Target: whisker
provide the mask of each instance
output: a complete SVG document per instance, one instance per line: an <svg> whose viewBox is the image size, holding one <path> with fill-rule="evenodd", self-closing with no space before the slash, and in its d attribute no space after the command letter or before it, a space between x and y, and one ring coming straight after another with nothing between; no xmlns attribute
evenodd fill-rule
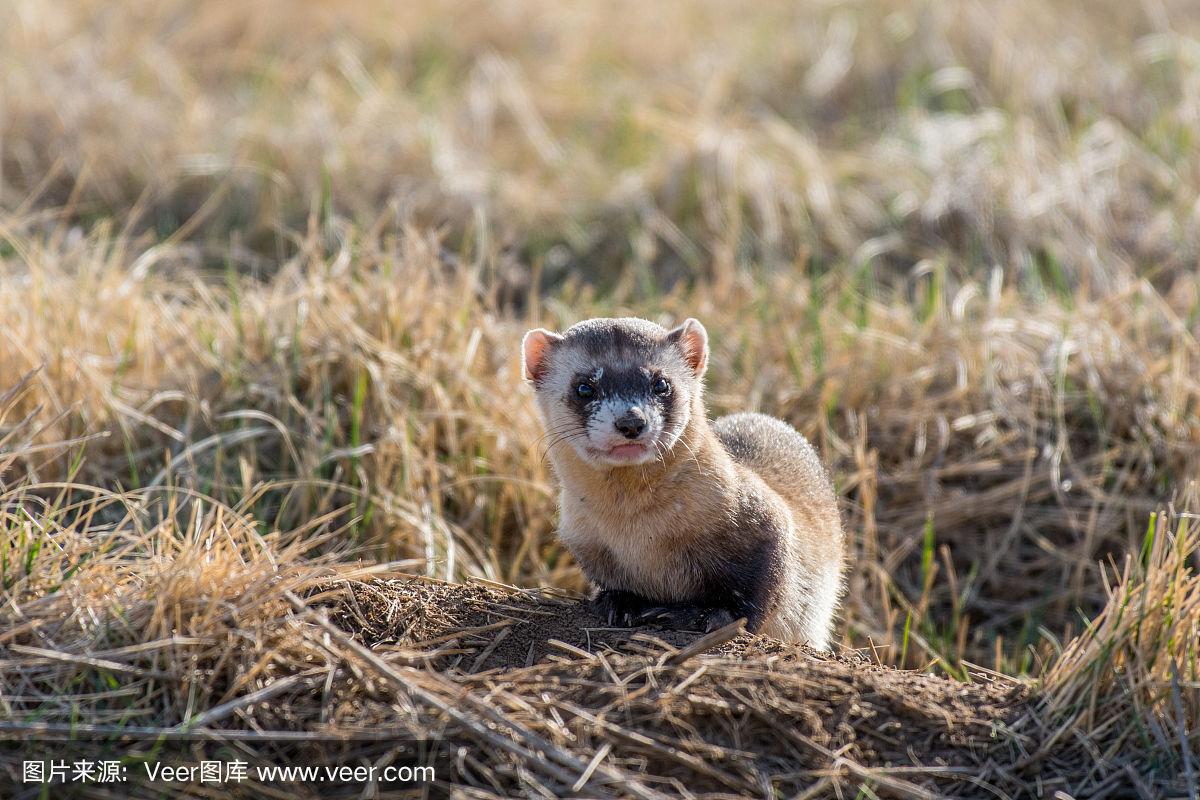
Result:
<svg viewBox="0 0 1200 800"><path fill-rule="evenodd" d="M698 469L700 469L703 475L703 468L699 461L698 457L694 451L683 438L682 435L677 439L677 443L683 446L689 453L691 458L695 463Z"/></svg>
<svg viewBox="0 0 1200 800"><path fill-rule="evenodd" d="M581 430L571 431L557 436L547 445L540 458L539 463L544 463L550 452L553 447L562 443L571 441L581 437L587 438L587 430Z"/></svg>
<svg viewBox="0 0 1200 800"><path fill-rule="evenodd" d="M526 452L534 448L539 446L548 438L568 432L574 429L582 430L577 422L566 422L548 428L536 439L531 444Z"/></svg>

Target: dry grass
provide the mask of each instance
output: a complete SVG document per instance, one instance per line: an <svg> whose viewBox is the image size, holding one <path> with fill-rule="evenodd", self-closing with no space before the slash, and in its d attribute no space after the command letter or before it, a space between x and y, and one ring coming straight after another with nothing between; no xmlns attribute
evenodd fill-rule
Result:
<svg viewBox="0 0 1200 800"><path fill-rule="evenodd" d="M1022 768L992 781L1011 793L1042 766L1062 780L1038 791L1193 790L1200 762L1182 760L1197 734L1193 482L1200 473L1200 284L1195 275L1200 188L1200 17L1187 2L944 4L872 0L852 4L682 3L561 8L538 4L72 2L9 2L0 11L0 557L4 717L169 727L321 662L367 694L391 680L364 671L361 654L319 644L319 626L288 603L331 579L404 569L454 581L476 576L518 585L583 589L578 570L554 540L554 489L514 350L523 329L610 313L702 318L714 338L710 393L714 414L751 407L784 416L818 444L836 476L855 546L842 640L878 662L968 678L981 667L1043 681L1007 740ZM416 721L437 707L395 700ZM1103 564L1129 564L1115 588ZM346 725L366 707L347 701ZM843 769L829 781L863 781Z"/></svg>
<svg viewBox="0 0 1200 800"><path fill-rule="evenodd" d="M1045 676L1046 696L1042 712L1052 720L1049 742L1028 759L1032 763L1050 760L1049 770L1071 769L1083 775L1081 764L1092 764L1086 777L1098 793L1105 782L1113 783L1114 761L1132 775L1174 774L1192 797L1200 784L1200 764L1197 759L1197 721L1200 717L1200 661L1196 650L1200 635L1200 576L1195 572L1198 528L1193 517L1185 521L1162 517L1152 519L1140 554L1127 558L1118 581L1109 589L1109 601L1085 633L1073 640Z"/></svg>
<svg viewBox="0 0 1200 800"><path fill-rule="evenodd" d="M445 267L429 242L415 240L391 250L360 245L356 260L318 252L307 265L289 261L268 284L237 280L228 286L152 278L130 285L127 266L97 263L87 248L28 274L28 291L5 294L0 312L12 334L0 351L15 376L37 369L10 414L15 420L38 408L38 423L13 437L22 446L105 434L78 447L45 450L17 460L24 479L34 486L70 477L90 485L136 489L184 485L251 514L267 528L291 531L330 513L374 559L429 558L429 573L452 579L478 575L511 583L582 588L578 572L554 542L554 493L529 395L521 389L513 348L525 323L508 315L470 271ZM1080 607L1094 614L1105 601L1098 562L1139 546L1147 515L1172 496L1177 476L1196 475L1200 354L1188 347L1184 325L1148 283L1068 310L1043 302L1034 318L1017 292L994 285L963 292L926 316L917 308L865 301L801 280L777 277L731 285L719 307L703 290L677 291L655 304L665 318L698 312L715 332L711 399L717 412L754 405L786 417L819 444L839 479L850 529L858 532L847 615L847 644L874 647L884 662L958 670L962 659L1001 669L1032 670L1025 644L1050 648L1038 628L1068 638ZM560 324L631 305L582 299L539 316Z"/></svg>

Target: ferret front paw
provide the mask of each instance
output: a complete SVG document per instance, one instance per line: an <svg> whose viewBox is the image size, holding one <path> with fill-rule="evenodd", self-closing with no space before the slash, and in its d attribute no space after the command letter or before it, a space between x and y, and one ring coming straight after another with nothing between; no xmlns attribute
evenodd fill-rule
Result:
<svg viewBox="0 0 1200 800"><path fill-rule="evenodd" d="M707 633L717 630L734 622L735 616L726 608L709 608L691 605L679 604L678 605L660 606L645 609L636 621L642 624L653 624L667 629L693 631Z"/></svg>
<svg viewBox="0 0 1200 800"><path fill-rule="evenodd" d="M622 590L601 590L592 601L592 610L610 626L623 627L632 627L639 624L639 618L650 604L649 600L637 594Z"/></svg>

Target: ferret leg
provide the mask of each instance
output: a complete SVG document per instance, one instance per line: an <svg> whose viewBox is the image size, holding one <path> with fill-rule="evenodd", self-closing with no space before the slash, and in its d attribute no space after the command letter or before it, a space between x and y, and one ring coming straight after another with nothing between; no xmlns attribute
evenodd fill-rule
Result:
<svg viewBox="0 0 1200 800"><path fill-rule="evenodd" d="M710 632L729 624L738 619L744 619L746 630L756 634L765 623L769 611L778 605L779 583L776 539L766 538L755 546L748 548L740 558L731 559L723 569L709 577L707 589L692 600L678 603L658 604L644 610L638 621L643 624L655 624L674 629Z"/></svg>
<svg viewBox="0 0 1200 800"><path fill-rule="evenodd" d="M607 624L619 627L632 627L638 624L638 620L645 610L655 604L651 600L632 592L621 590L601 589L592 601L592 608Z"/></svg>
<svg viewBox="0 0 1200 800"><path fill-rule="evenodd" d="M710 632L726 626L738 619L747 619L747 630L757 631L757 626L751 628L747 615L726 607L709 607L691 604L673 604L666 606L657 606L646 610L637 618L639 624L653 624L667 629Z"/></svg>

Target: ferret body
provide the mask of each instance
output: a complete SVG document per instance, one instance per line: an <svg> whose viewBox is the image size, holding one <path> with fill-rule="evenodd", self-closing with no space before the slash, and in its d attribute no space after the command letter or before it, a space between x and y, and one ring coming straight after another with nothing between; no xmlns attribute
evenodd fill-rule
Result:
<svg viewBox="0 0 1200 800"><path fill-rule="evenodd" d="M829 646L833 618L841 592L844 542L835 493L821 462L807 440L785 422L760 414L742 413L708 421L701 384L707 364L707 333L692 319L670 331L641 319L591 319L558 334L540 329L527 333L523 345L524 373L533 385L549 441L549 457L562 486L559 536L599 591L595 606L610 622L625 625L653 622L708 631L743 617L749 630L824 649Z"/></svg>

